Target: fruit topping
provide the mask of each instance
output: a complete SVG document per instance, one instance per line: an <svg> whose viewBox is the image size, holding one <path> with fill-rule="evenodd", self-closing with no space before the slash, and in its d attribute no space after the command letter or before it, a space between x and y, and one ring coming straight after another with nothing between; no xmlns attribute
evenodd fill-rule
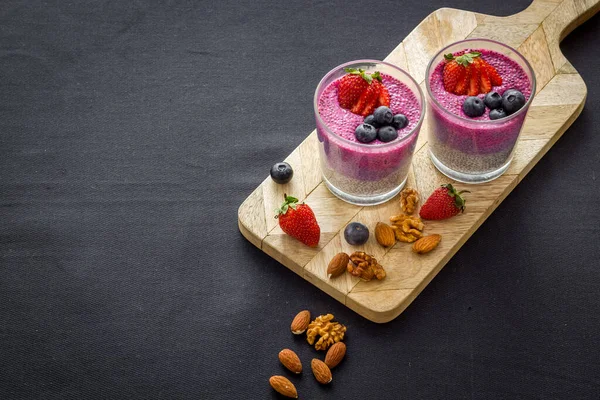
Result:
<svg viewBox="0 0 600 400"><path fill-rule="evenodd" d="M310 247L317 247L320 237L320 229L315 216L311 208L304 203L298 204L298 199L291 196L284 195L285 200L280 208L276 217L279 221L279 225L284 232Z"/></svg>
<svg viewBox="0 0 600 400"><path fill-rule="evenodd" d="M377 132L377 137L380 141L385 143L390 142L394 140L398 137L398 133L396 129L394 127L390 126L382 126Z"/></svg>
<svg viewBox="0 0 600 400"><path fill-rule="evenodd" d="M403 114L397 114L393 116L393 119L390 125L397 129L401 129L405 127L408 123L408 121L407 117Z"/></svg>
<svg viewBox="0 0 600 400"><path fill-rule="evenodd" d="M440 220L449 218L463 212L465 207L465 201L461 196L462 193L470 193L467 191L463 191L457 192L451 184L444 184L433 192L422 206L419 214L421 218L431 220Z"/></svg>
<svg viewBox="0 0 600 400"><path fill-rule="evenodd" d="M373 141L377 138L377 130L374 126L364 123L358 126L355 130L355 136L357 140L363 143L369 143Z"/></svg>
<svg viewBox="0 0 600 400"><path fill-rule="evenodd" d="M382 80L380 72L367 73L364 69L344 68L348 74L342 77L339 82L338 89L338 102L341 108L347 109L356 114L367 116L372 113L378 106L390 106L390 94L381 82Z"/></svg>
<svg viewBox="0 0 600 400"><path fill-rule="evenodd" d="M389 107L385 106L381 106L374 110L373 116L374 118L376 123L380 126L385 126L390 125L392 121L394 116L392 111Z"/></svg>
<svg viewBox="0 0 600 400"><path fill-rule="evenodd" d="M507 115L503 108L497 108L490 111L489 116L490 120L494 120L506 117Z"/></svg>
<svg viewBox="0 0 600 400"><path fill-rule="evenodd" d="M452 53L445 54L446 63L443 70L443 83L446 91L459 95L465 95L474 96L487 93L492 90L492 86L498 86L502 84L502 79L494 67L489 64L481 57L481 53L476 51L471 51L455 57Z"/></svg>
<svg viewBox="0 0 600 400"><path fill-rule="evenodd" d="M369 237L369 231L367 227L363 224L358 222L352 222L347 225L344 231L344 237L347 243L354 245L360 245L365 244Z"/></svg>
<svg viewBox="0 0 600 400"><path fill-rule="evenodd" d="M471 96L466 98L463 104L462 108L465 114L470 117L479 117L485 113L485 106L484 102L479 97Z"/></svg>
<svg viewBox="0 0 600 400"><path fill-rule="evenodd" d="M368 124L373 126L376 128L380 127L379 126L376 122L373 114L371 114L366 117L365 118L363 122L366 124Z"/></svg>
<svg viewBox="0 0 600 400"><path fill-rule="evenodd" d="M507 115L513 114L524 106L526 102L524 95L519 91L515 89L508 89L503 93L502 100L502 107Z"/></svg>
<svg viewBox="0 0 600 400"><path fill-rule="evenodd" d="M273 165L270 170L270 175L273 180L274 181L279 184L286 184L292 179L293 175L293 170L290 164L286 162L281 162Z"/></svg>
<svg viewBox="0 0 600 400"><path fill-rule="evenodd" d="M362 124L355 129L355 136L357 140L363 143L369 143L376 139L376 138L385 143L395 140L398 136L397 129L402 129L408 124L408 120L406 116L402 114L393 115L393 111L388 106L381 106L376 109L372 115L368 115L364 120Z"/></svg>
<svg viewBox="0 0 600 400"><path fill-rule="evenodd" d="M484 102L487 107L491 110L497 109L502 107L502 97L498 92L494 91L487 93L484 99Z"/></svg>

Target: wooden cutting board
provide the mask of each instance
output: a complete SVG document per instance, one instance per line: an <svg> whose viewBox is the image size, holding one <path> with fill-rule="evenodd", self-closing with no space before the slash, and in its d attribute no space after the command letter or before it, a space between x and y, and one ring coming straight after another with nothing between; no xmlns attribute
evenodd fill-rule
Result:
<svg viewBox="0 0 600 400"><path fill-rule="evenodd" d="M397 243L392 249L384 249L376 243L373 233L376 223L400 212L398 197L378 206L363 207L347 204L331 194L322 181L318 157L318 141L314 130L286 159L295 170L293 181L285 185L275 184L269 177L239 206L239 229L246 238L260 249L302 277L369 320L381 323L394 319L405 309L576 119L584 106L587 90L581 77L559 49L559 43L566 35L600 9L600 0L535 0L527 9L510 17L497 17L443 7L429 15L384 59L409 72L426 92L424 82L426 66L435 53L450 43L467 38L487 38L496 40L518 49L532 65L537 79L537 93L531 106L509 170L501 177L491 182L477 185L456 184L457 188L470 190L466 213L445 221L426 221L425 233L437 233L443 236L441 244L433 252L420 256L413 253L409 244ZM274 210L279 207L285 193L293 195L309 204L316 214L322 232L318 248L310 248L283 233L274 217ZM386 280L365 282L347 274L330 280L326 274L327 264L336 253L343 251L349 254L360 249L375 256L386 269ZM423 200L436 188L450 180L438 172L428 158L428 127L425 120L417 144L407 185L418 189ZM372 234L365 246L349 246L343 238L343 229L351 220L367 224Z"/></svg>

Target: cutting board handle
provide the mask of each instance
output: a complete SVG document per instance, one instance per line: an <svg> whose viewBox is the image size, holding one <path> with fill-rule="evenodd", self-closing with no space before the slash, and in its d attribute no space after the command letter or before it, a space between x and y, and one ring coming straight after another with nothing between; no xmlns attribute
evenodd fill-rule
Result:
<svg viewBox="0 0 600 400"><path fill-rule="evenodd" d="M524 11L513 16L517 18L523 15L530 15L535 14L543 16L543 19L539 22L543 25L545 33L549 43L560 43L571 31L591 17L600 10L600 0L564 0L557 4L556 1L548 0L533 0L532 4ZM553 9L550 13L545 16L543 10Z"/></svg>

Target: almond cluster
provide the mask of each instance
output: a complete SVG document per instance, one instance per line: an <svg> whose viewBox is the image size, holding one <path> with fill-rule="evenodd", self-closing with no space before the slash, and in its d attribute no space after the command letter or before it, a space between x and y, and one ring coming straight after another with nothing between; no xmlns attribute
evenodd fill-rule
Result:
<svg viewBox="0 0 600 400"><path fill-rule="evenodd" d="M333 314L328 314L317 317L312 323L309 310L303 310L297 314L290 325L290 329L292 333L297 335L302 334L308 330L317 325L322 328L331 324L337 324L336 326L344 328L340 338L338 334L339 341L335 341L331 346L328 345L321 350L329 348L326 354L324 361L314 358L311 361L311 370L316 380L321 384L329 384L332 380L332 376L331 369L335 368L342 360L346 353L346 346L342 341L346 327L336 322L332 322L333 318ZM274 375L269 380L271 387L283 396L291 398L298 398L297 390L293 383L285 377L280 375ZM289 349L284 349L279 352L278 358L282 365L291 372L295 374L300 374L303 369L301 361L297 354L293 351Z"/></svg>

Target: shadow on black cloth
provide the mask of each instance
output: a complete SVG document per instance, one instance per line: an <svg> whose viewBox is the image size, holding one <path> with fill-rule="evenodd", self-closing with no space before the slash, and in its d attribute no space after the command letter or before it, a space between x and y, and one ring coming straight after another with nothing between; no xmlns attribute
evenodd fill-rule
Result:
<svg viewBox="0 0 600 400"><path fill-rule="evenodd" d="M383 58L429 13L443 5L505 16L526 8L528 1L478 2L381 2L171 1L136 1L124 2L2 1L0 14L0 399L251 399L277 398L267 384L270 375L285 373L276 356L285 346L298 352L305 366L303 376L291 378L303 398L370 399L469 399L594 398L600 391L600 355L597 347L600 219L597 183L600 172L599 100L600 18L596 16L563 41L564 52L588 84L588 103L580 118L415 301L398 319L380 326L363 319L253 247L237 232L237 207L266 176L271 165L287 156L313 128L312 96L319 79L332 67L356 58ZM332 386L318 387L308 368L316 352L287 331L293 314L306 307L315 314L330 312L348 326L348 358L335 370Z"/></svg>

